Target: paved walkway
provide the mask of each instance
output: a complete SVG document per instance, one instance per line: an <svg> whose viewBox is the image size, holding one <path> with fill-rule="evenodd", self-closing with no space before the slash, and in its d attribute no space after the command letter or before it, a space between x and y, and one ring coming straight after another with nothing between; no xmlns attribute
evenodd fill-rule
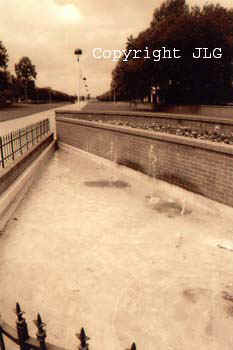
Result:
<svg viewBox="0 0 233 350"><path fill-rule="evenodd" d="M96 350L125 349L135 340L140 350L229 350L233 348L233 269L233 253L231 244L233 233L233 210L156 181L152 181L143 175L137 175L131 170L125 170L102 160L96 160L91 156L59 150L30 190L0 238L0 310L3 317L14 326L15 317L13 311L16 301L20 302L26 314L28 321L33 320L39 310L47 326L48 341L72 349L77 349L76 333L83 325L91 339L91 348ZM35 327L29 321L31 333L35 335Z"/></svg>

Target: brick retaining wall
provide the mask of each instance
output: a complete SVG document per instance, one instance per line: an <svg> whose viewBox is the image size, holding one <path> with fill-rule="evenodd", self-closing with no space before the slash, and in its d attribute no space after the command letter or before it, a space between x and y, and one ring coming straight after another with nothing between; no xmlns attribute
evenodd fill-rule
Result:
<svg viewBox="0 0 233 350"><path fill-rule="evenodd" d="M61 112L57 118L57 129L59 140L63 142L102 157L115 161L120 164L124 164L147 174L179 186L225 204L233 206L233 193L232 189L233 179L233 146L213 143L212 142L161 133L156 133L138 129L134 129L87 121L61 117Z"/></svg>

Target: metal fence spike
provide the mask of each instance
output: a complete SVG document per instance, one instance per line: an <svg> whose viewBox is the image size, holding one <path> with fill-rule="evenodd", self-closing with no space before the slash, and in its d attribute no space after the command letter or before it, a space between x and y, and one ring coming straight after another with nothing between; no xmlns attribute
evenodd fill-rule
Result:
<svg viewBox="0 0 233 350"><path fill-rule="evenodd" d="M46 336L46 332L44 328L46 325L42 320L42 319L39 313L37 315L37 319L33 321L36 326L38 330L36 335L38 340L40 344L40 350L46 350L46 345L45 340Z"/></svg>
<svg viewBox="0 0 233 350"><path fill-rule="evenodd" d="M87 342L87 341L91 339L86 335L84 328L81 328L81 330L79 334L76 334L77 338L80 340L81 346L79 348L80 350L84 349L88 349L89 345Z"/></svg>
<svg viewBox="0 0 233 350"><path fill-rule="evenodd" d="M133 342L131 346L131 350L136 350L136 344Z"/></svg>
<svg viewBox="0 0 233 350"><path fill-rule="evenodd" d="M16 306L15 312L18 318L18 321L22 321L23 319L22 315L25 313L22 311L20 306L18 302L17 301Z"/></svg>
<svg viewBox="0 0 233 350"><path fill-rule="evenodd" d="M39 313L37 315L37 319L33 321L36 326L37 327L39 332L43 332L44 331L44 327L47 325L42 321L42 319Z"/></svg>
<svg viewBox="0 0 233 350"><path fill-rule="evenodd" d="M80 338L82 339L86 339L86 334L84 328L82 328L80 334Z"/></svg>
<svg viewBox="0 0 233 350"><path fill-rule="evenodd" d="M17 301L16 306L16 312L17 314L21 312L21 309L19 304Z"/></svg>
<svg viewBox="0 0 233 350"><path fill-rule="evenodd" d="M17 316L17 319L16 323L18 339L20 347L21 350L24 350L24 343L29 337L28 329L26 321L22 316L24 313L21 309L20 305L17 301L15 312Z"/></svg>
<svg viewBox="0 0 233 350"><path fill-rule="evenodd" d="M38 312L37 319L38 326L39 328L42 324L42 320L40 315Z"/></svg>

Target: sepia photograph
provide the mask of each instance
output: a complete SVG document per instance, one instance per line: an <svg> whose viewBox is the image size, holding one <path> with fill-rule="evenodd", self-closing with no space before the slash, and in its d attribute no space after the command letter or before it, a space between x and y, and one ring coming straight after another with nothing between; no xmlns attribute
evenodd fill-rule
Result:
<svg viewBox="0 0 233 350"><path fill-rule="evenodd" d="M0 7L0 350L209 350L233 350L233 21L233 3L229 0L99 0L1 0Z"/></svg>

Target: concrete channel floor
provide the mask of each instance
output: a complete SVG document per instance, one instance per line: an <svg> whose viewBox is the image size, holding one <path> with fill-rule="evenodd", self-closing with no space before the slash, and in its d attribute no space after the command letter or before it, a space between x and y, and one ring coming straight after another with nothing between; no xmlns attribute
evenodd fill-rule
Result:
<svg viewBox="0 0 233 350"><path fill-rule="evenodd" d="M47 341L71 349L77 349L78 345L75 335L83 326L90 337L91 349L127 349L134 340L138 349L147 350L157 349L162 350L225 350L233 348L233 254L231 243L233 235L233 209L162 183L135 172L81 152L74 152L60 149L41 172L0 237L0 314L9 323L15 325L14 307L17 300L25 311L31 335L35 335L35 327L32 323L38 311L47 325ZM185 212L181 213L185 197Z"/></svg>

